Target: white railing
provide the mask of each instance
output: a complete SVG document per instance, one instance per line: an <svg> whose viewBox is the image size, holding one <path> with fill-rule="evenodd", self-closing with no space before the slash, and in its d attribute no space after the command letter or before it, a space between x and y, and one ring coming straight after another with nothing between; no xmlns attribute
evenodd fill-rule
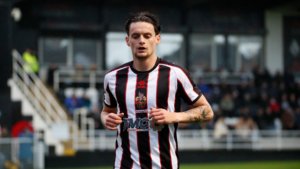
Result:
<svg viewBox="0 0 300 169"><path fill-rule="evenodd" d="M271 131L264 130L260 131L253 132L250 136L246 138L242 138L237 136L235 131L230 131L226 137L219 139L213 138L213 130L178 130L178 145L180 150L218 150L216 149L225 150L243 149L252 150L300 150L300 131L282 131L278 133ZM88 137L90 138L94 137L93 142L94 150L113 150L115 147L115 142L116 132L112 131L102 130L96 130L94 135ZM81 149L85 149L79 144L77 148L81 147Z"/></svg>
<svg viewBox="0 0 300 169"><path fill-rule="evenodd" d="M178 140L178 145L180 150L214 150L218 149L227 150L239 149L258 150L300 150L300 130L291 131L289 130L254 130L250 131L246 130L239 130L237 133L237 130L229 130L227 135L219 138L215 138L214 134L214 130L199 129L187 130L179 129L177 134ZM74 116L74 121L78 123L81 127L78 133L74 133L74 140L75 150L112 150L115 148L115 144L116 132L107 130L94 130L94 123L93 119L86 117L87 111L84 109L79 109ZM240 135L241 132L249 133L249 135Z"/></svg>
<svg viewBox="0 0 300 169"><path fill-rule="evenodd" d="M73 127L73 148L76 150L82 150L80 149L87 150L94 150L95 148L95 126L94 119L90 118L87 117L88 111L86 108L82 108L74 111L73 118L74 122L77 122L77 124L74 124Z"/></svg>
<svg viewBox="0 0 300 169"><path fill-rule="evenodd" d="M31 104L37 111L36 111L39 115L48 125L56 122L65 121L68 119L67 114L60 104L58 103L56 99L53 95L38 77L34 74L30 74L24 71L24 62L20 54L15 50L12 51L13 61L13 80Z"/></svg>

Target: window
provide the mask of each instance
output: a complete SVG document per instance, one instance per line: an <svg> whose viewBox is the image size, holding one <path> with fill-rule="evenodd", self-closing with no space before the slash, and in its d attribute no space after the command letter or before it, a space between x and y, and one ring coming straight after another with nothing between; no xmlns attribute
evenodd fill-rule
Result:
<svg viewBox="0 0 300 169"><path fill-rule="evenodd" d="M189 61L190 67L192 72L197 73L205 71L216 71L221 69L225 69L229 71L251 71L252 68L257 65L262 64L263 58L263 40L261 36L251 35L252 36L240 35L227 35L217 34L213 35L201 34L191 34L190 39L190 52Z"/></svg>
<svg viewBox="0 0 300 169"><path fill-rule="evenodd" d="M221 65L222 61L222 57L218 57L218 55L222 55L225 42L225 37L222 35L212 35L196 34L192 34L190 37L190 51L189 62L190 68L192 72L199 72L212 70L216 70L217 68L217 58L219 58L219 60L218 60Z"/></svg>
<svg viewBox="0 0 300 169"><path fill-rule="evenodd" d="M106 36L106 68L109 69L110 69L117 66L127 62L131 60L132 59L131 54L130 48L127 45L125 40L126 34L127 33L109 32Z"/></svg>
<svg viewBox="0 0 300 169"><path fill-rule="evenodd" d="M43 64L51 64L66 65L68 61L68 48L70 47L71 43L70 39L64 38L56 38L51 37L47 38L43 38L41 44L42 42L42 56L38 56L40 57L40 62Z"/></svg>
<svg viewBox="0 0 300 169"><path fill-rule="evenodd" d="M42 65L56 64L63 66L73 66L79 64L87 68L94 64L100 67L102 59L101 54L101 41L94 39L82 38L62 37L42 37L40 41L39 40L40 46L40 61Z"/></svg>
<svg viewBox="0 0 300 169"><path fill-rule="evenodd" d="M83 39L74 39L74 63L75 65L80 64L84 66L84 67L88 67L93 64L101 65L99 64L100 60L97 60L97 56L98 50L97 52L97 47L100 47L100 45L101 44L97 43L97 40Z"/></svg>
<svg viewBox="0 0 300 169"><path fill-rule="evenodd" d="M236 62L235 71L251 71L253 67L262 63L263 59L263 51L262 53L263 46L263 42L262 37L258 36L241 36L231 35L228 37L229 47L229 55L233 58L235 58L235 64Z"/></svg>
<svg viewBox="0 0 300 169"><path fill-rule="evenodd" d="M299 76L300 72L300 26L300 17L298 16L285 16L284 19L284 43L283 41L284 47L284 66L285 71L287 71L293 73L298 76Z"/></svg>
<svg viewBox="0 0 300 169"><path fill-rule="evenodd" d="M164 59L170 62L175 63L179 65L184 66L184 40L183 35L179 34L163 33L161 36L161 41L157 48L157 54L159 57Z"/></svg>

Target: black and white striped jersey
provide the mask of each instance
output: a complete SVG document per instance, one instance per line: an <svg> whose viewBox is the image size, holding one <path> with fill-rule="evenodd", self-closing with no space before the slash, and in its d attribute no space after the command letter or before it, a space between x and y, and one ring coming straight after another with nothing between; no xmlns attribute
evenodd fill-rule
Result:
<svg viewBox="0 0 300 169"><path fill-rule="evenodd" d="M180 111L181 100L183 100L188 104L193 104L202 94L185 70L179 66L170 63L158 58L156 64L150 71L142 72L138 71L133 68L133 62L129 62L110 71L105 75L104 82L104 104L109 107L116 107L119 113L124 112L123 122L118 128L116 143L114 168L135 169L161 169L178 169L178 156L177 137L176 132L177 128L177 124L161 125L154 124L149 117L150 108L163 108L174 113Z"/></svg>

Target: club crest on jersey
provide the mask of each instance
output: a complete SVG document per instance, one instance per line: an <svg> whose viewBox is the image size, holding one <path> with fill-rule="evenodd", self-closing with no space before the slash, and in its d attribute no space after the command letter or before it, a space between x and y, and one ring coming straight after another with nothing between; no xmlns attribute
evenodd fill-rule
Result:
<svg viewBox="0 0 300 169"><path fill-rule="evenodd" d="M135 104L138 109L141 109L146 108L147 100L146 96L142 93L140 92L139 91L138 96L136 96L135 100Z"/></svg>

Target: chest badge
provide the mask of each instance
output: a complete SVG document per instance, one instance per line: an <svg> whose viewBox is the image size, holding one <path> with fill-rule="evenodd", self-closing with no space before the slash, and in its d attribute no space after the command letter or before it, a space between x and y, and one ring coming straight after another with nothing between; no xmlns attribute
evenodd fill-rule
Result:
<svg viewBox="0 0 300 169"><path fill-rule="evenodd" d="M147 100L146 95L145 97L144 93L138 92L138 94L135 99L135 104L138 109L142 109L146 108Z"/></svg>

